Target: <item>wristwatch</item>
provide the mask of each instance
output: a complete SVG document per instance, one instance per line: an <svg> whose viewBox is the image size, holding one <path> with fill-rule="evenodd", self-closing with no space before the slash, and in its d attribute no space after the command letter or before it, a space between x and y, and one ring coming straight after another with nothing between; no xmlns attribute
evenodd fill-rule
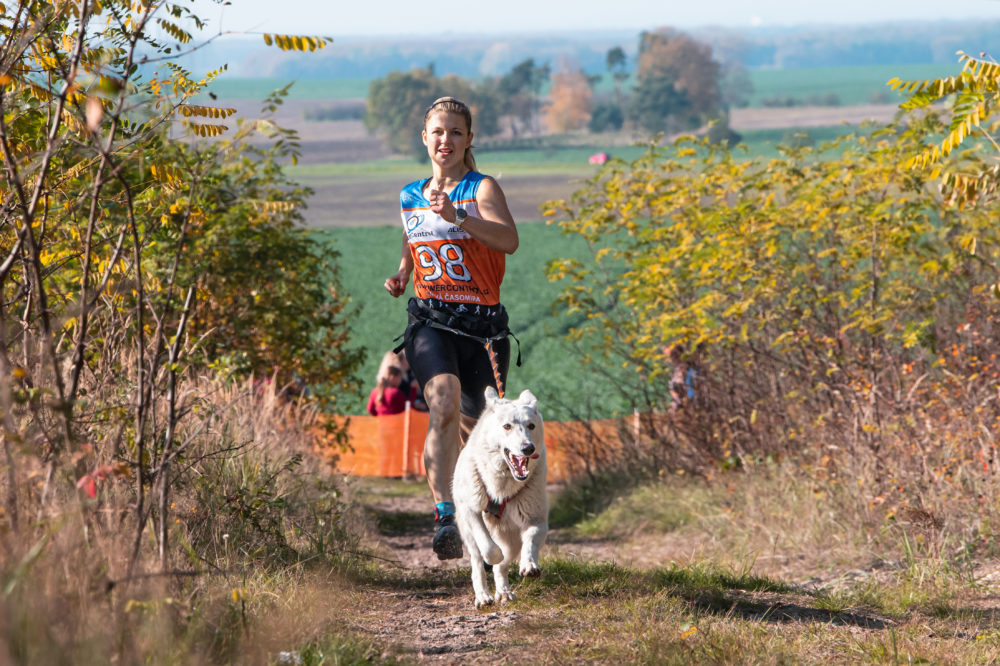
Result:
<svg viewBox="0 0 1000 666"><path fill-rule="evenodd" d="M456 208L455 215L456 219L455 223L460 229L462 226L465 222L468 216L467 211L461 208Z"/></svg>

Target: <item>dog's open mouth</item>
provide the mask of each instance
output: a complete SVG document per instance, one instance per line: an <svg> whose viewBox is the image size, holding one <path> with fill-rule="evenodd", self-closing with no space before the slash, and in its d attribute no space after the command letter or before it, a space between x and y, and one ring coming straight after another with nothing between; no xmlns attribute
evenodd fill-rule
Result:
<svg viewBox="0 0 1000 666"><path fill-rule="evenodd" d="M505 458L511 470L512 474L516 480L521 481L525 480L529 475L528 464L530 459L536 459L540 456L536 454L529 456L519 456L514 454L509 451L505 451Z"/></svg>

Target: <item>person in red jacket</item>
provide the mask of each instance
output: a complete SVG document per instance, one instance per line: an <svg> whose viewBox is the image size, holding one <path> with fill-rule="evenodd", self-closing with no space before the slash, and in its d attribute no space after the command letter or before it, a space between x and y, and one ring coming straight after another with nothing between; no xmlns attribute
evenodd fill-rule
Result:
<svg viewBox="0 0 1000 666"><path fill-rule="evenodd" d="M412 383L406 393L399 388L403 377L402 371L397 365L387 365L380 369L375 388L370 393L367 408L368 413L374 416L392 415L404 412L407 401L412 403L416 397L416 386Z"/></svg>

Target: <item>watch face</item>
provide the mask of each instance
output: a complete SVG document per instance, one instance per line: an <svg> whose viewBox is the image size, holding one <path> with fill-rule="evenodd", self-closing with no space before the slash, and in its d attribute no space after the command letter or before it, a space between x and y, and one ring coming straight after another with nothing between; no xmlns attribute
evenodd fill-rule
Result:
<svg viewBox="0 0 1000 666"><path fill-rule="evenodd" d="M456 223L460 224L464 223L468 215L464 209L456 209Z"/></svg>

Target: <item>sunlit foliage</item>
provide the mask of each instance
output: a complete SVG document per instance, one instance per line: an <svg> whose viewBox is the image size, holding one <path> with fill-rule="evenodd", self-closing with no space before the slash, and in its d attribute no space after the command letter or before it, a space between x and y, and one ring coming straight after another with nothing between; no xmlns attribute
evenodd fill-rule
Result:
<svg viewBox="0 0 1000 666"><path fill-rule="evenodd" d="M940 176L942 187L950 202L960 206L983 197L994 197L1000 185L1000 168L995 164L985 164L970 158L968 150L956 152L961 145L972 142L973 150L984 142L993 154L1000 153L995 136L1000 123L995 117L1000 99L1000 65L984 56L976 58L959 51L958 55L963 69L956 75L937 79L918 81L904 81L894 77L887 84L895 90L908 94L909 98L901 105L904 110L926 109L937 102L948 101L951 114L950 123L941 133L944 138L934 137L929 139L924 149L909 159L908 166L926 170L931 169L932 179Z"/></svg>
<svg viewBox="0 0 1000 666"><path fill-rule="evenodd" d="M993 341L996 304L991 300L998 255L997 205L982 203L959 212L942 204L937 185L906 165L943 126L933 115L815 148L787 149L776 160L751 159L688 137L666 146L653 145L645 156L631 163L613 161L567 202L553 202L549 214L567 233L585 237L594 250L592 261L556 260L549 265L550 278L567 280L560 303L589 317L576 336L594 335L607 353L655 383L671 370L663 350L674 343L704 344L705 422L693 433L702 440L704 460L722 460L733 452L795 451L808 442L805 433L835 426L852 435L843 443L876 453L888 437L889 416L927 406L914 397L933 396L953 371L943 352L959 342L975 316L979 334ZM978 354L975 383L966 386L974 395L989 396L996 382L996 366ZM666 390L654 394L652 408L666 408Z"/></svg>
<svg viewBox="0 0 1000 666"><path fill-rule="evenodd" d="M28 516L41 517L79 490L87 500L100 501L101 482L114 477L131 487L130 522L133 546L122 548L130 574L151 542L162 565L169 559L171 490L189 443L179 436L185 418L210 407L178 389L179 384L213 368L226 375L251 373L306 380L333 405L338 387L348 384L357 353L347 349L346 296L337 292L336 253L317 244L298 225L307 192L282 176L282 164L297 158L297 137L269 119L284 93L268 98L258 119L234 119L235 109L196 102L226 67L198 77L177 63L204 26L185 3L23 0L0 6L0 388L0 415L3 425L3 534L19 534ZM300 51L323 47L327 38L266 35L264 40ZM41 486L23 480L39 469L46 469Z"/></svg>

